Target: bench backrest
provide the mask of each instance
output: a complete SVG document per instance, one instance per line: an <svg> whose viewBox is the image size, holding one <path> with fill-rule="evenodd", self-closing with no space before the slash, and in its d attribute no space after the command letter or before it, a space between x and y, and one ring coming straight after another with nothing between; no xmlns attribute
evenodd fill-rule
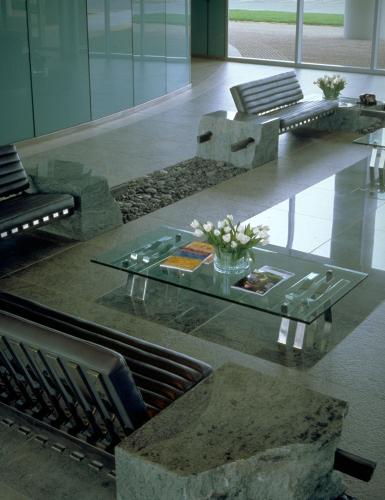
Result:
<svg viewBox="0 0 385 500"><path fill-rule="evenodd" d="M148 415L153 416L166 407L210 374L212 370L210 366L203 362L182 354L142 340L107 327L66 314L33 301L4 292L0 292L0 311L5 311L52 329L62 332L86 343L94 343L121 354L145 403Z"/></svg>
<svg viewBox="0 0 385 500"><path fill-rule="evenodd" d="M270 77L253 81L235 86L230 89L232 95L238 111L243 113L256 114L262 114L269 111L294 104L303 98L303 94L294 70Z"/></svg>
<svg viewBox="0 0 385 500"><path fill-rule="evenodd" d="M147 409L123 356L107 348L83 341L9 313L2 311L0 315L0 382L1 388L0 401L44 422L92 444L97 444L109 451L126 435L142 425L149 417Z"/></svg>
<svg viewBox="0 0 385 500"><path fill-rule="evenodd" d="M18 154L14 145L7 145L3 146L0 146L0 197L5 197L10 195L19 193L27 189L29 186L28 178L21 162Z"/></svg>

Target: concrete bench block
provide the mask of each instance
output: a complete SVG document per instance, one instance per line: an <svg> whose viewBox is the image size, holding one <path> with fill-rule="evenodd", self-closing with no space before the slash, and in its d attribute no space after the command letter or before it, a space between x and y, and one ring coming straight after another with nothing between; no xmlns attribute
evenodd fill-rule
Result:
<svg viewBox="0 0 385 500"><path fill-rule="evenodd" d="M201 158L228 162L237 167L250 168L256 167L273 160L277 158L278 153L279 119L269 119L265 117L258 117L248 114L223 111L217 111L203 116L200 123L198 133L198 142L199 137L211 132L211 137L206 142L198 143L197 154ZM251 139L248 145L237 151L232 151L232 146L239 144L247 139Z"/></svg>
<svg viewBox="0 0 385 500"><path fill-rule="evenodd" d="M222 366L203 382L125 440L116 449L117 496L119 500L141 500L154 497L158 500L250 499L289 500L323 500L336 498L344 489L338 473L333 472L334 456L347 407L345 402L328 397L281 379L263 375L253 370L232 364Z"/></svg>
<svg viewBox="0 0 385 500"><path fill-rule="evenodd" d="M70 218L61 220L44 228L44 231L81 241L87 240L122 224L122 216L118 206L111 194L106 178L93 174L91 169L79 163L55 160L28 170L32 185L38 192L51 193L59 192L72 194L75 199L75 212Z"/></svg>

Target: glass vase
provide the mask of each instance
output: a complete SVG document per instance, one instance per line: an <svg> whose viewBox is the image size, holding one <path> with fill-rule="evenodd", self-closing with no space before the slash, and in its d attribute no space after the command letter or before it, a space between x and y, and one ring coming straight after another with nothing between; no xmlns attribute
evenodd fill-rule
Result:
<svg viewBox="0 0 385 500"><path fill-rule="evenodd" d="M243 252L236 252L228 251L216 248L214 258L214 266L215 270L221 273L235 274L247 271L249 268L249 255L247 249Z"/></svg>
<svg viewBox="0 0 385 500"><path fill-rule="evenodd" d="M323 98L326 100L335 100L339 98L340 93L338 90L338 92L330 90L325 90L323 91L324 95Z"/></svg>

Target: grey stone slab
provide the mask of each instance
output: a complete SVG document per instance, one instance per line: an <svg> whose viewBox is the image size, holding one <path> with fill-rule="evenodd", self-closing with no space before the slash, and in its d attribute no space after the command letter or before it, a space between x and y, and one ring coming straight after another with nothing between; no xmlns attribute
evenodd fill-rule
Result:
<svg viewBox="0 0 385 500"><path fill-rule="evenodd" d="M199 220L211 220L215 222L220 219L224 218L226 214L231 213L237 221L251 216L255 211L254 206L250 204L249 206L245 205L241 200L235 200L230 198L226 194L211 188L180 201L172 205L159 210L153 213L154 217L162 220L164 224L169 224L175 227L190 228L191 221L195 218Z"/></svg>
<svg viewBox="0 0 385 500"><path fill-rule="evenodd" d="M354 132L361 132L367 130L374 130L385 126L385 112L381 111L373 112L373 109L369 108L366 109L358 106L353 106L351 107L339 107L334 115L329 116L315 122L309 128L320 130Z"/></svg>
<svg viewBox="0 0 385 500"><path fill-rule="evenodd" d="M385 348L382 341L385 322L385 299L383 291L381 297L374 297L370 304L373 309L380 299L380 304L372 311L368 310L368 305L363 302L370 302L365 289L360 297L357 293L355 299L348 306L352 316L357 315L356 310L365 311L363 321L357 323L355 330L312 369L312 377L330 382L335 381L351 389L351 391L358 390L374 396L379 400L385 400L383 388L384 368L383 364L376 364L372 361L377 358L383 359L385 355ZM372 428L368 427L366 431L370 434ZM385 446L384 435L381 441Z"/></svg>
<svg viewBox="0 0 385 500"><path fill-rule="evenodd" d="M1 481L0 482L0 488L2 500L30 500L31 497L28 497L22 494L15 489L7 485Z"/></svg>
<svg viewBox="0 0 385 500"><path fill-rule="evenodd" d="M97 302L107 307L112 308L123 313L141 317L149 321L167 326L183 332L188 333L210 320L229 306L226 302L214 299L210 299L199 294L186 290L180 289L174 286L151 281L147 283L146 295L144 300L137 296L130 296L126 286L118 288L100 297Z"/></svg>
<svg viewBox="0 0 385 500"><path fill-rule="evenodd" d="M155 497L160 500L174 498L196 499L209 498L249 499L254 498L282 499L283 491L286 499L333 498L342 490L338 480L331 479L326 488L322 487L324 480L332 471L335 449L341 432L343 418L346 412L346 403L236 365L227 364L119 445L116 450L117 489L119 498L132 500Z"/></svg>
<svg viewBox="0 0 385 500"><path fill-rule="evenodd" d="M33 184L37 191L46 193L61 192L72 194L75 198L75 213L70 217L46 227L44 231L78 240L87 240L99 234L122 224L121 214L118 206L111 194L105 177L93 175L92 170L78 163L54 160L29 171Z"/></svg>
<svg viewBox="0 0 385 500"><path fill-rule="evenodd" d="M202 116L198 131L198 136L210 132L213 134L210 140L202 143L198 143L197 156L204 158L229 162L238 167L244 167L248 168L257 167L276 158L278 153L279 120L269 120L264 118L224 111L219 111ZM247 146L236 151L232 151L232 146L249 139L252 141Z"/></svg>
<svg viewBox="0 0 385 500"><path fill-rule="evenodd" d="M0 245L0 276L15 272L68 249L79 243L70 239L54 235L44 234L41 230L37 230L30 233L23 233L16 237L2 241Z"/></svg>
<svg viewBox="0 0 385 500"><path fill-rule="evenodd" d="M99 473L89 467L87 461L79 462L70 458L68 448L62 454L51 448L52 441L48 441L46 445L41 444L32 437L26 440L13 426L6 433L1 435L2 442L13 444L13 441L24 442L19 446L8 446L7 459L1 459L1 482L7 485L12 494L19 494L14 498L27 498L33 500L70 500L77 498L84 500L113 500L115 496L115 489L114 480L108 477L106 471Z"/></svg>

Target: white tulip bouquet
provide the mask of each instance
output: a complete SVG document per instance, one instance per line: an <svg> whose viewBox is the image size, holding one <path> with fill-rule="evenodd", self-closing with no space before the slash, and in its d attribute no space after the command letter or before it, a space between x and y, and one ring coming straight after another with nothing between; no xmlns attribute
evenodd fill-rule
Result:
<svg viewBox="0 0 385 500"><path fill-rule="evenodd" d="M269 243L269 226L258 225L257 227L251 227L250 224L244 225L239 222L235 223L232 215L227 215L225 219L218 222L216 227L210 220L203 224L196 219L192 221L191 226L194 230L194 235L198 237L206 237L208 242L214 247L216 251L224 252L233 254L234 258L240 258L246 254L253 246L260 245L265 245Z"/></svg>
<svg viewBox="0 0 385 500"><path fill-rule="evenodd" d="M316 85L322 90L326 99L336 99L347 84L347 81L339 75L335 74L337 75L329 76L325 75L317 79L314 83Z"/></svg>

